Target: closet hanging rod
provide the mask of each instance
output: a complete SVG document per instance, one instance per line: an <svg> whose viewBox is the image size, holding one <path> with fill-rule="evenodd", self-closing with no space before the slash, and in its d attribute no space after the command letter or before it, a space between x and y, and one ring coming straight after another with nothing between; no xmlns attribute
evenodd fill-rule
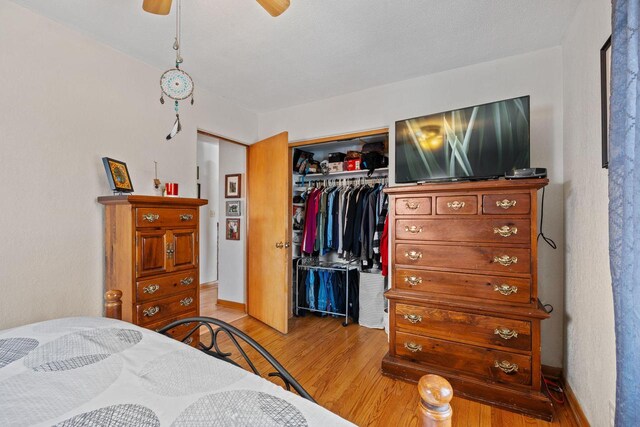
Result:
<svg viewBox="0 0 640 427"><path fill-rule="evenodd" d="M388 184L388 175L379 175L381 176L369 177L363 177L341 178L333 178L317 179L309 180L305 182L297 182L296 185L301 186L310 186L321 183L325 185L330 184L328 185L341 184L341 185L348 184L356 184L379 183Z"/></svg>
<svg viewBox="0 0 640 427"><path fill-rule="evenodd" d="M298 268L307 270L311 269L324 270L341 271L343 272L348 269L353 270L358 268L358 266L354 264L351 265L343 267L327 267L323 266L305 265L299 265Z"/></svg>

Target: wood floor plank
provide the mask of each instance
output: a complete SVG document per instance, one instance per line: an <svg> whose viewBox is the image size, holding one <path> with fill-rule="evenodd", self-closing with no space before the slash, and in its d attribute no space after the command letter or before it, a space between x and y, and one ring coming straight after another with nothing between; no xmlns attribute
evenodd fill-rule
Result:
<svg viewBox="0 0 640 427"><path fill-rule="evenodd" d="M289 334L283 335L249 316L237 320L232 323L264 346L301 384L319 404L359 426L369 426L418 427L418 399L417 385L383 376L380 369L381 361L388 348L387 336L384 331L365 328L356 324L342 327L338 318L308 316L290 319ZM575 423L564 406L556 405L556 418L550 423L464 399L455 397L452 401L454 427L536 427L563 426L574 427ZM269 372L267 362L261 361L255 364L262 371ZM273 383L282 384L276 378Z"/></svg>

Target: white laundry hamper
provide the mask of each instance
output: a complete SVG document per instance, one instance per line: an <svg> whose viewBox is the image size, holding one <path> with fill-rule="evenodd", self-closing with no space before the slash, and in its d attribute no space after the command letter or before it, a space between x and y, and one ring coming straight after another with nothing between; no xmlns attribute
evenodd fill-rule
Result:
<svg viewBox="0 0 640 427"><path fill-rule="evenodd" d="M378 273L365 273L361 272L359 280L359 319L358 323L362 326L370 328L383 329L385 326L384 281L384 277Z"/></svg>

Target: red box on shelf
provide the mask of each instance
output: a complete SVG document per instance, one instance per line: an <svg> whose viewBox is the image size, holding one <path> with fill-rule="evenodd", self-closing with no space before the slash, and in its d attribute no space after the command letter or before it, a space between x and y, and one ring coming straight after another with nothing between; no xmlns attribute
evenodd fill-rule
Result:
<svg viewBox="0 0 640 427"><path fill-rule="evenodd" d="M360 170L360 159L351 159L345 161L345 168L347 171L351 171Z"/></svg>

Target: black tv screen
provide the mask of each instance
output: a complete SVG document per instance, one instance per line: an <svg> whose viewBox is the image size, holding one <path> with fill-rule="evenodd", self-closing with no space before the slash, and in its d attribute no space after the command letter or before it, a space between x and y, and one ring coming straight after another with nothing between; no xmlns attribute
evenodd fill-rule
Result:
<svg viewBox="0 0 640 427"><path fill-rule="evenodd" d="M529 96L516 98L403 120L396 121L396 183L405 183L425 181L471 179L481 179L501 176L510 169L530 167L530 115Z"/></svg>

